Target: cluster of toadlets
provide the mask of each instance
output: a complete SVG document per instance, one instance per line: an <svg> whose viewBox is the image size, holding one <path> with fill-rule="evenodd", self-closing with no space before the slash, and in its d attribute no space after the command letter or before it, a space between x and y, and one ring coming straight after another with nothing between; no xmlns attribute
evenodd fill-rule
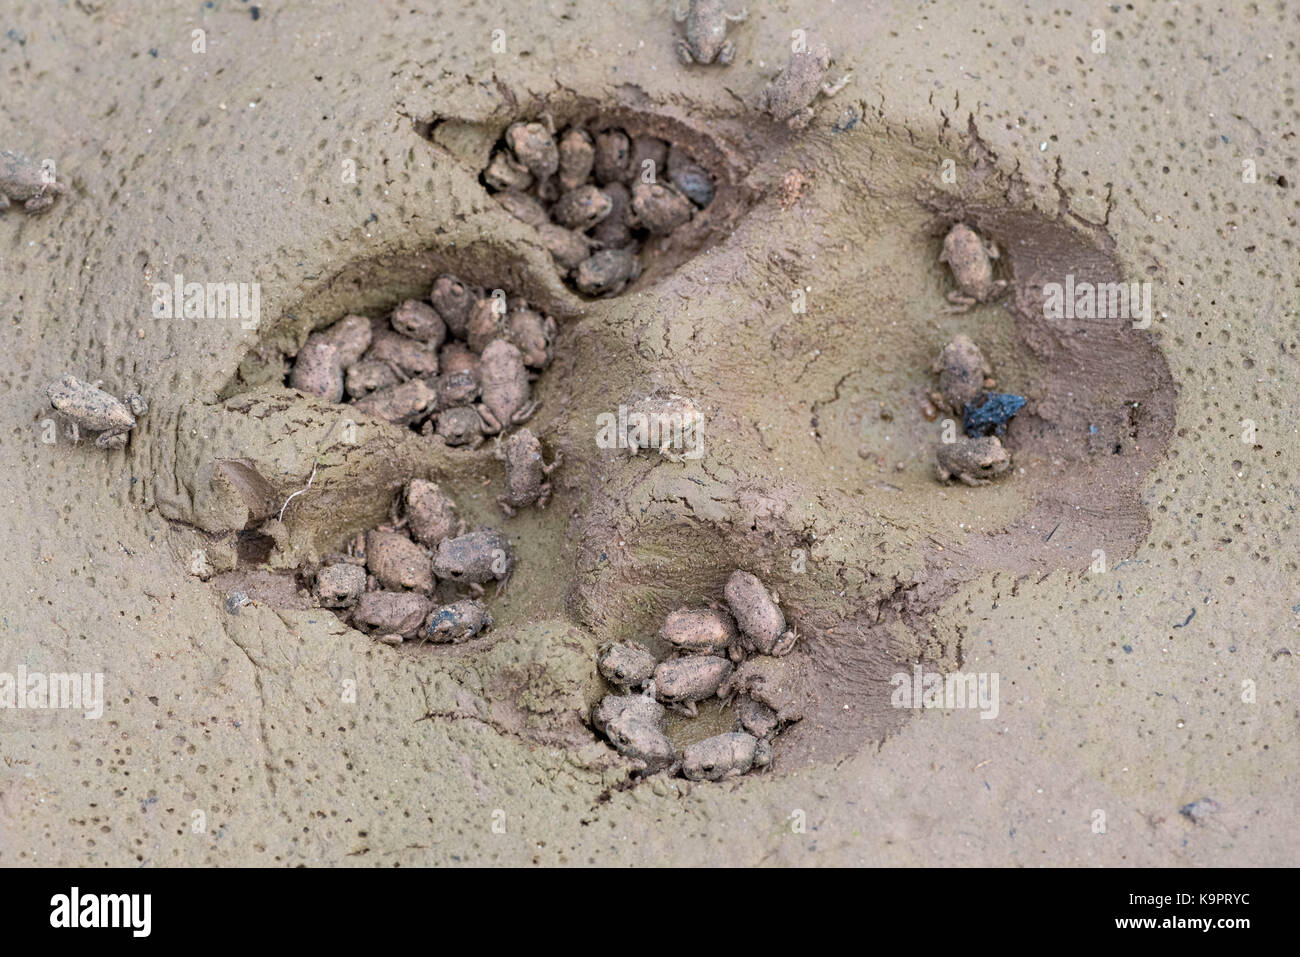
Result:
<svg viewBox="0 0 1300 957"><path fill-rule="evenodd" d="M435 280L428 301L404 300L386 320L350 315L309 337L297 355L287 382L291 387L331 402L347 401L363 413L390 422L407 425L451 445L476 447L488 436L525 421L539 405L531 399L531 377L551 364L557 326L552 318L534 309L522 298L509 298L502 289L487 292L446 274Z"/></svg>
<svg viewBox="0 0 1300 957"><path fill-rule="evenodd" d="M992 366L971 338L961 333L945 346L930 370L939 376L939 390L930 394L930 401L940 409L961 417L964 435L940 443L936 457L936 476L941 483L955 478L970 486L985 485L1011 468L1011 457L1000 441L1007 423L1026 403L1024 396L988 391L996 387ZM956 223L946 235L940 261L948 264L958 287L947 295L959 312L1002 295L1007 288L1006 280L995 279L992 263L999 255L996 245L982 238L966 224Z"/></svg>
<svg viewBox="0 0 1300 957"><path fill-rule="evenodd" d="M493 153L482 178L499 203L517 219L534 227L560 272L585 296L615 296L641 274L638 252L651 237L667 237L713 201L716 189L712 178L682 147L653 136L631 136L619 127L591 131L575 124L557 135L549 116L542 122L515 122L506 131L503 144Z"/></svg>
<svg viewBox="0 0 1300 957"><path fill-rule="evenodd" d="M356 535L344 554L329 555L315 573L314 592L321 606L332 609L356 628L392 645L417 637L437 643L460 643L478 636L492 624L492 616L481 599L486 583L496 581L501 591L514 565L506 539L493 527L466 531L464 523L456 518L454 502L433 481L411 479L394 505L390 522Z"/></svg>
<svg viewBox="0 0 1300 957"><path fill-rule="evenodd" d="M798 636L789 628L776 598L755 575L737 569L728 579L724 592L727 607L683 608L668 614L659 635L673 650L672 656L659 662L643 644L633 641L610 643L600 649L596 664L601 675L622 692L605 696L592 711L591 723L641 773L679 773L691 780L719 780L771 765L771 741L784 725L797 718L764 699L764 660L788 655ZM697 703L716 696L727 701L737 699L737 730L692 743L679 752L664 732L665 706L695 718Z"/></svg>

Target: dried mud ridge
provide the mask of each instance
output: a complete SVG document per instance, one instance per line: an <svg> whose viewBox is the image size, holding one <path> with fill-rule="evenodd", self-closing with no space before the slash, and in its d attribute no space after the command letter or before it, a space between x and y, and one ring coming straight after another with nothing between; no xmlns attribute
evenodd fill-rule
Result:
<svg viewBox="0 0 1300 957"><path fill-rule="evenodd" d="M1011 323L1005 337L1037 363L1037 380L1014 383L1031 400L1008 425L1003 441L1020 468L1000 480L1026 503L1006 525L988 533L915 537L911 547L920 568L904 577L877 574L864 537L861 554L792 571L789 556L820 544L794 519L787 503L817 490L801 490L761 468L751 475L713 464L657 466L658 491L643 492L651 463L614 465L610 453L592 449L586 423L567 432L569 384L600 377L600 349L565 350L605 308L591 302L582 318L552 295L557 366L535 383L544 403L532 427L567 460L550 509L502 520L490 503L475 506L486 480L500 482L490 448L452 447L412 431L413 422L362 416L351 443L335 432L346 406L284 390L283 329L269 328L214 414L227 426L227 440L203 448L186 479L195 491L174 516L197 528L209 544L229 543L231 557L213 582L281 607L316 608L314 574L329 563L359 533L402 518L394 508L412 479L435 482L462 506L471 525L499 527L515 556L567 539L576 551L544 576L566 590L564 619L573 626L564 641L584 675L557 699L540 701L532 676L495 685L511 720L491 719L499 731L584 751L595 733L590 709L610 690L596 672L597 649L606 642L642 637L659 663L673 652L654 632L666 609L702 604L721 593L738 559L778 593L801 638L793 651L765 666L766 708L800 716L775 738L772 768L777 774L805 763L834 761L884 740L913 713L891 707L891 677L919 663L940 670L962 669L967 657L967 611L945 604L962 584L988 574L998 595L1059 568L1083 570L1099 548L1114 562L1141 542L1148 526L1139 496L1143 477L1162 455L1173 429L1173 383L1164 358L1149 335L1126 322L1044 319L1043 286L1065 278L1107 284L1121 279L1110 238L1102 227L1017 209L1011 187L993 196L912 195L931 218L927 234L908 233L901 241L918 260L937 261L941 238L962 221L1003 249L995 270L1009 290L993 309ZM511 244L489 240L480 247L430 250L349 264L286 316L388 315L443 276L489 294L491 277L505 277L532 302L546 300L547 281L515 255ZM644 249L645 268L636 286L643 294L748 208L754 197L724 145L689 144L716 181L716 196L674 233L668 249ZM851 527L903 538L915 527L917 501L937 508L956 497L975 503L992 489L948 489L927 478L836 503ZM677 143L680 122L627 111L613 118L577 108L555 117L556 129L621 130ZM302 458L244 451L270 429L316 451L312 490L284 509L285 496L304 487L305 470L286 477L275 464ZM432 665L451 652L465 668L488 667L493 647L529 622L526 617L475 633L461 646L416 649ZM664 731L678 748L734 727L735 714L714 699L687 722L668 713ZM747 521L710 512L710 495L736 502ZM916 368L914 399L919 407L934 383L926 367ZM533 569L521 559L510 587L527 588ZM479 169L503 140L495 135L486 142ZM928 159L916 157L916 183L926 182ZM917 432L929 456L937 441L932 432ZM862 468L854 448L833 452ZM371 289L390 290L377 311ZM429 629L429 610L421 605L418 628ZM421 131L438 143L437 123ZM268 385L263 368L281 371ZM461 600L459 588L437 600Z"/></svg>

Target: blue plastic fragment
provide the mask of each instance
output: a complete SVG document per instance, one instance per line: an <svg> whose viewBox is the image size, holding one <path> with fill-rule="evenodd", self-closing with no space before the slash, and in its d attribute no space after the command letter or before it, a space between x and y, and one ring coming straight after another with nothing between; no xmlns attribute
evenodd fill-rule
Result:
<svg viewBox="0 0 1300 957"><path fill-rule="evenodd" d="M983 402L977 408L973 402L967 405L964 412L963 423L964 430L969 437L978 437L993 434L1001 436L1005 431L1005 425L1026 403L1026 399L1018 395L1006 393L985 393Z"/></svg>

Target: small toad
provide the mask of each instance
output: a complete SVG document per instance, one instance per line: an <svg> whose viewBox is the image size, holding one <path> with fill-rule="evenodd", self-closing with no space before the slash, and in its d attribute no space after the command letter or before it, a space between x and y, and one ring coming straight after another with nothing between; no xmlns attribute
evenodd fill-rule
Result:
<svg viewBox="0 0 1300 957"><path fill-rule="evenodd" d="M459 338L465 337L470 312L474 304L482 295L482 290L467 284L452 275L441 275L436 279L431 291L430 300L451 334Z"/></svg>
<svg viewBox="0 0 1300 957"><path fill-rule="evenodd" d="M633 189L631 201L632 225L644 227L655 235L666 236L679 227L690 221L696 209L688 198L671 186L659 183L637 183Z"/></svg>
<svg viewBox="0 0 1300 957"><path fill-rule="evenodd" d="M436 410L438 395L423 379L415 378L402 383L377 390L357 399L354 405L358 411L391 423L406 425L418 424Z"/></svg>
<svg viewBox="0 0 1300 957"><path fill-rule="evenodd" d="M509 127L505 136L506 142L520 163L524 166L539 180L544 180L555 174L559 167L559 151L553 135L554 131L549 125L538 122L516 122Z"/></svg>
<svg viewBox="0 0 1300 957"><path fill-rule="evenodd" d="M37 163L11 151L0 151L0 212L7 210L12 202L22 202L26 212L30 214L42 213L50 208L58 197L66 193L66 188L56 181L53 162L48 160L42 163Z"/></svg>
<svg viewBox="0 0 1300 957"><path fill-rule="evenodd" d="M416 541L430 548L435 548L445 539L454 535L458 528L454 502L440 488L436 482L420 479L413 479L408 482L403 495L405 525Z"/></svg>
<svg viewBox="0 0 1300 957"><path fill-rule="evenodd" d="M406 589L426 593L432 590L434 584L430 557L422 548L405 535L382 529L368 531L366 538L366 567L383 589L396 592Z"/></svg>
<svg viewBox="0 0 1300 957"><path fill-rule="evenodd" d="M701 458L704 454L703 413L691 399L675 393L645 395L629 402L626 420L625 442L632 455L637 455L641 449L653 449L669 460L677 463Z"/></svg>
<svg viewBox="0 0 1300 957"><path fill-rule="evenodd" d="M526 366L539 370L546 368L553 360L553 344L558 328L553 318L529 307L524 300L518 299L511 302L511 310L506 323L506 331L509 339L520 351Z"/></svg>
<svg viewBox="0 0 1300 957"><path fill-rule="evenodd" d="M595 148L593 139L588 132L580 127L570 127L561 136L558 145L558 161L559 185L562 191L572 190L586 183L591 174L595 159Z"/></svg>
<svg viewBox="0 0 1300 957"><path fill-rule="evenodd" d="M978 347L967 335L959 334L945 346L933 364L931 371L939 375L939 391L931 394L930 398L936 405L958 414L963 413L967 405L980 397L985 389L994 387L993 369Z"/></svg>
<svg viewBox="0 0 1300 957"><path fill-rule="evenodd" d="M831 54L826 46L818 44L791 53L788 65L760 94L759 108L767 112L774 120L785 123L792 130L800 130L807 127L815 114L811 104L818 95L833 96L846 86L852 77L851 72L832 85L824 80L831 63Z"/></svg>
<svg viewBox="0 0 1300 957"><path fill-rule="evenodd" d="M586 295L596 297L617 295L640 275L640 263L633 251L623 248L607 248L597 252L577 266L574 281L579 291Z"/></svg>
<svg viewBox="0 0 1300 957"><path fill-rule="evenodd" d="M483 349L481 368L481 402L477 407L487 434L500 433L506 426L521 424L535 412L540 403L529 399L530 389L528 373L520 350L514 345L502 339L494 339Z"/></svg>
<svg viewBox="0 0 1300 957"><path fill-rule="evenodd" d="M714 697L733 670L733 664L728 658L708 655L693 655L668 660L659 664L654 671L654 693L659 700L675 710L692 717L698 715L697 702Z"/></svg>
<svg viewBox="0 0 1300 957"><path fill-rule="evenodd" d="M322 607L333 608L350 607L358 602L366 587L366 573L362 567L346 562L338 562L321 568L316 574L315 589L318 600Z"/></svg>
<svg viewBox="0 0 1300 957"><path fill-rule="evenodd" d="M450 447L468 446L470 450L477 449L484 441L482 416L473 406L458 406L443 410L437 417L435 433Z"/></svg>
<svg viewBox="0 0 1300 957"><path fill-rule="evenodd" d="M406 638L412 637L418 631L431 610L432 604L424 595L414 592L369 591L361 595L351 619L353 626L363 631L379 636L397 635Z"/></svg>
<svg viewBox="0 0 1300 957"><path fill-rule="evenodd" d="M660 637L678 651L688 654L698 654L718 656L732 654L736 636L736 626L730 615L718 606L700 609L682 608L671 612L666 618L660 632Z"/></svg>
<svg viewBox="0 0 1300 957"><path fill-rule="evenodd" d="M939 482L946 482L955 477L965 484L974 487L989 484L992 479L1007 472L1011 465L1011 457L996 436L973 438L960 436L953 442L940 444L937 452L936 473Z"/></svg>
<svg viewBox="0 0 1300 957"><path fill-rule="evenodd" d="M608 694L591 711L591 723L598 732L604 734L610 723L621 717L627 720L662 729L665 715L664 707L652 698L641 694Z"/></svg>
<svg viewBox="0 0 1300 957"><path fill-rule="evenodd" d="M134 393L126 396L125 402L98 388L101 382L85 383L71 375L65 375L46 387L45 394L51 406L81 429L100 433L95 442L97 447L107 449L120 449L125 447L130 430L136 426L136 417L144 414L148 408L142 396Z"/></svg>
<svg viewBox="0 0 1300 957"><path fill-rule="evenodd" d="M948 293L946 298L954 304L953 312L965 312L973 305L993 300L1005 292L1007 285L1006 280L994 279L992 262L1001 256L995 243L984 240L964 223L956 223L945 237L939 261L948 265L959 288Z"/></svg>
<svg viewBox="0 0 1300 957"><path fill-rule="evenodd" d="M536 226L537 237L550 254L557 267L566 275L586 260L599 245L597 241L580 232L568 229L549 222L544 222ZM608 217L597 226L598 231L608 221Z"/></svg>
<svg viewBox="0 0 1300 957"><path fill-rule="evenodd" d="M789 653L797 639L797 632L786 627L786 619L775 598L755 575L736 569L729 578L724 589L726 600L739 628L742 645L746 651L779 657Z"/></svg>
<svg viewBox="0 0 1300 957"><path fill-rule="evenodd" d="M685 66L693 63L727 65L733 61L736 50L734 41L726 38L727 22L743 22L747 16L747 9L737 14L727 14L725 0L690 0L688 10L683 10L679 7L674 10L674 19L678 22L685 21L685 36L678 39L676 46L677 55Z"/></svg>
<svg viewBox="0 0 1300 957"><path fill-rule="evenodd" d="M746 695L741 695L736 704L737 719L741 729L760 739L766 739L775 733L780 724L776 710Z"/></svg>
<svg viewBox="0 0 1300 957"><path fill-rule="evenodd" d="M533 184L533 175L527 166L518 160L507 150L497 150L492 156L488 166L483 173L484 180L489 187L497 191L526 190Z"/></svg>
<svg viewBox="0 0 1300 957"><path fill-rule="evenodd" d="M587 230L596 225L609 215L612 209L611 199L598 187L587 183L563 194L554 204L551 214L556 223L566 228L582 231Z"/></svg>
<svg viewBox="0 0 1300 957"><path fill-rule="evenodd" d="M655 657L640 643L632 641L607 643L598 650L597 665L599 673L608 681L626 691L630 688L643 688L654 673L656 665Z"/></svg>
<svg viewBox="0 0 1300 957"><path fill-rule="evenodd" d="M495 529L481 529L451 538L446 538L439 545L432 570L438 579L469 585L472 592L482 594L482 584L494 579L504 583L511 571L511 557L505 539Z"/></svg>
<svg viewBox="0 0 1300 957"><path fill-rule="evenodd" d="M605 185L611 182L626 180L631 173L632 145L630 138L623 130L612 129L597 133L595 139L595 154L593 166L594 177L599 185Z"/></svg>
<svg viewBox="0 0 1300 957"><path fill-rule="evenodd" d="M494 618L482 602L470 599L465 599L434 609L427 621L424 632L428 640L437 643L461 643L476 637L491 627Z"/></svg>
<svg viewBox="0 0 1300 957"><path fill-rule="evenodd" d="M551 493L551 484L544 479L561 464L562 457L558 452L553 462L548 465L544 459L540 442L528 428L522 428L503 442L499 441L494 455L505 462L506 478L506 493L496 499L506 516L513 516L516 510L534 504L543 509L549 501Z"/></svg>
<svg viewBox="0 0 1300 957"><path fill-rule="evenodd" d="M770 745L745 732L729 732L705 739L688 746L683 753L681 770L684 776L693 781L706 780L715 781L744 774L755 767L767 767L772 762Z"/></svg>

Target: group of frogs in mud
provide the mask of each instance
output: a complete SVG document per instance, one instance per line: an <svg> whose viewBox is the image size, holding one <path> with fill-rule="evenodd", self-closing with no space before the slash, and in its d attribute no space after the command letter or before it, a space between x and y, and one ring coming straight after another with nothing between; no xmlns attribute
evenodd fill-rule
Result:
<svg viewBox="0 0 1300 957"><path fill-rule="evenodd" d="M383 319L350 314L308 337L294 358L287 385L302 392L414 430L450 447L478 448L487 436L497 436L496 455L505 462L505 491L496 499L505 516L548 502L559 454L548 464L538 438L524 424L537 408L530 383L553 362L557 323L525 300L441 274L425 299L403 301ZM755 575L736 569L725 584L724 602L676 609L663 621L657 646L671 649L662 660L640 641L603 644L595 665L613 690L592 709L590 723L641 774L678 774L692 781L728 779L771 766L774 738L801 715L768 689L771 668L798 642L775 595ZM535 228L564 277L588 297L617 295L640 275L639 250L656 238L665 240L713 202L717 186L711 173L680 145L613 126L573 124L560 131L547 118L510 125L482 176L504 209ZM493 625L484 586L506 587L514 565L507 539L496 527L467 528L450 497L434 481L413 477L395 500L387 523L352 536L343 549L305 572L318 604L382 643L463 643L483 635ZM1007 422L1026 402L1016 394L996 393L992 367L971 338L960 334L945 346L932 367L939 383L929 400L961 420L964 434L937 449L936 478L979 487L1011 470L1011 457L1000 441ZM137 393L119 398L67 374L45 389L50 405L107 449L121 448L147 406ZM834 95L851 77L827 84L831 58L825 46L792 51L788 65L762 92L757 105L774 120L798 131L809 124L817 95ZM947 297L957 311L1005 294L1007 281L995 277L996 246L959 221L944 237L940 261L949 267L957 287ZM737 52L726 26L746 16L727 12L724 0L693 0L676 14L685 27L676 49L683 64L730 64ZM44 169L11 153L0 153L0 212L18 202L30 213L44 212L66 191ZM735 711L735 729L677 748L664 729L668 709L694 719L700 703L714 697ZM633 396L633 412L693 418L699 411L680 395ZM667 446L622 425L630 452Z"/></svg>
<svg viewBox="0 0 1300 957"><path fill-rule="evenodd" d="M354 536L343 553L329 555L314 572L313 592L320 606L331 609L352 626L389 645L415 640L444 644L465 642L479 636L492 625L492 615L483 600L486 584L495 582L500 593L513 571L513 559L506 538L495 528L466 529L464 521L457 518L454 501L433 481L412 478L393 504L389 522Z"/></svg>
<svg viewBox="0 0 1300 957"><path fill-rule="evenodd" d="M754 574L736 569L724 587L725 607L718 603L675 610L666 617L658 637L672 652L662 662L639 641L611 642L599 648L597 670L617 691L607 695L592 709L591 724L640 774L680 774L690 780L721 780L771 765L773 737L800 715L790 713L787 703L772 697L767 676L769 662L789 654L797 642L797 632L789 626L776 598ZM735 705L736 730L715 735L677 749L663 730L667 707L694 719L699 702L715 697Z"/></svg>
<svg viewBox="0 0 1300 957"><path fill-rule="evenodd" d="M513 217L533 227L564 279L585 296L616 296L641 275L640 251L652 241L668 245L673 234L710 206L717 192L714 177L685 146L651 135L639 135L607 123L575 123L558 131L553 118L546 114L538 120L515 122L508 127L482 174L482 182ZM820 95L834 95L850 81L850 74L833 84L825 81L833 58L823 44L800 45L792 51L787 66L761 92L756 106L768 116L794 130L804 129L815 115L811 104ZM743 20L746 14L728 14L722 0L693 0L676 14L685 27L676 48L682 63L729 64L735 56L735 42L726 37L727 22Z"/></svg>
<svg viewBox="0 0 1300 957"><path fill-rule="evenodd" d="M550 116L539 121L511 124L483 173L483 180L502 207L523 223L533 226L560 273L582 294L594 297L616 296L641 274L640 249L655 238L664 241L712 203L716 189L712 175L682 147L652 135L632 136L622 128L572 125L558 133Z"/></svg>
<svg viewBox="0 0 1300 957"><path fill-rule="evenodd" d="M760 92L757 106L775 121L784 123L792 130L804 129L815 115L812 104L819 95L834 96L853 78L849 73L834 84L825 80L833 59L825 44L794 44L787 66ZM699 64L731 65L736 55L736 42L728 36L728 24L743 22L747 17L747 9L734 14L728 12L726 0L689 0L688 5L674 9L674 19L684 26L676 44L677 57L684 65Z"/></svg>
<svg viewBox="0 0 1300 957"><path fill-rule="evenodd" d="M447 274L434 281L428 300L408 300L399 304L387 318L373 319L352 314L309 336L298 352L288 378L288 386L330 402L346 401L364 414L389 422L408 426L449 446L477 448L486 436L497 435L526 421L539 406L531 397L531 380L552 362L556 322L521 298L507 296L504 290L486 291ZM517 442L508 448L523 448L526 443Z"/></svg>
<svg viewBox="0 0 1300 957"><path fill-rule="evenodd" d="M945 346L930 370L939 377L939 388L928 396L935 407L961 418L964 435L954 436L952 441L941 441L936 454L936 477L941 483L956 479L971 487L986 485L1011 469L1011 455L1001 442L1008 421L1027 403L1023 396L990 391L996 387L992 366L975 343L967 336L961 333ZM1000 257L996 244L981 238L972 228L960 222L952 226L944 239L940 262L948 264L958 288L947 294L956 311L963 311L979 303L989 302L1006 293L1007 281L994 278L993 261Z"/></svg>

